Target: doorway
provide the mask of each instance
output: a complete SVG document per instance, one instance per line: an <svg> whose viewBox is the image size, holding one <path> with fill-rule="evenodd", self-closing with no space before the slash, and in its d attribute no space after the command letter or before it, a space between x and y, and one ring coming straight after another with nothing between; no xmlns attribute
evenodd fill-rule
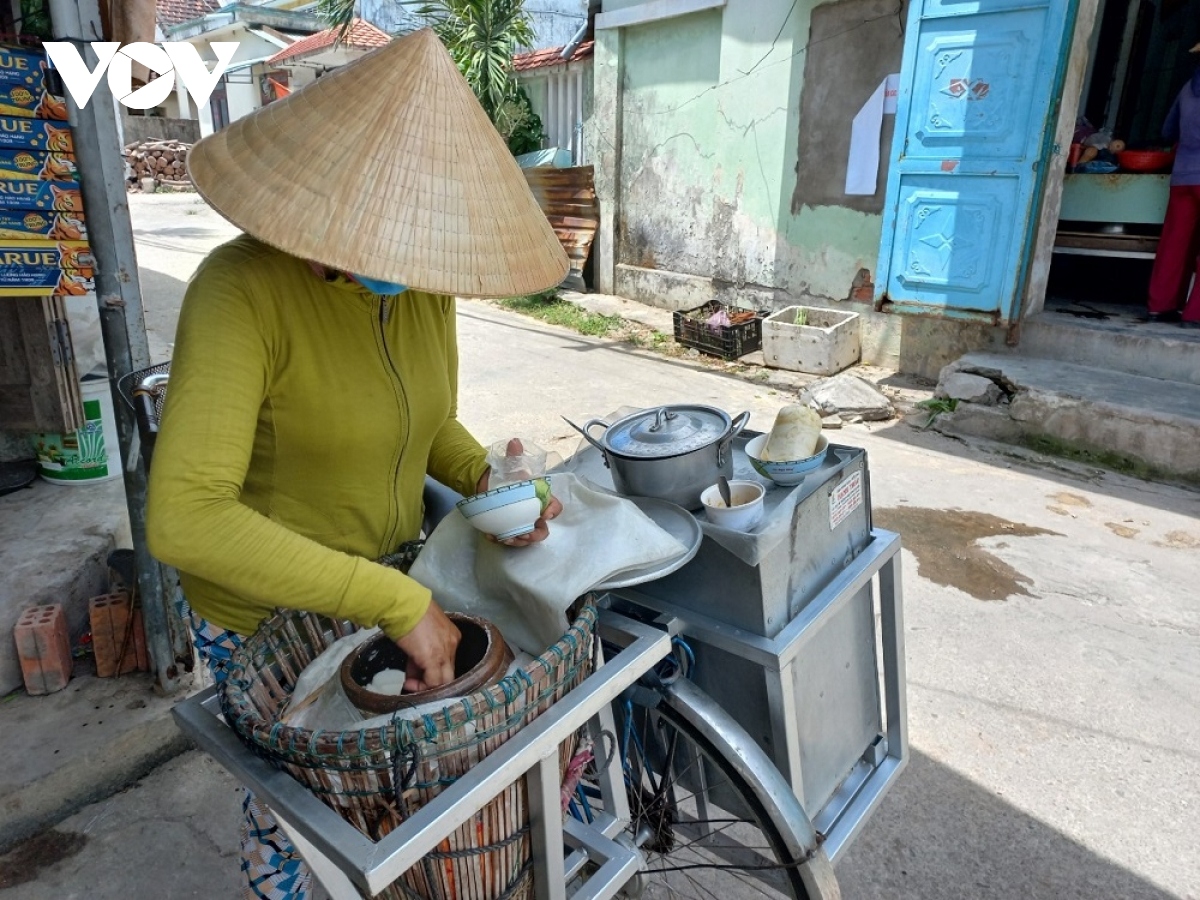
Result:
<svg viewBox="0 0 1200 900"><path fill-rule="evenodd" d="M1044 311L1119 325L1145 326L1147 289L1169 194L1172 142L1162 137L1162 128L1176 96L1194 72L1200 56L1188 51L1200 41L1200 0L1099 0L1095 25L1085 46L1072 48L1072 54L1086 52L1088 61L1079 97L1063 98L1066 110L1077 100L1077 116L1063 181L1061 203L1047 281Z"/></svg>

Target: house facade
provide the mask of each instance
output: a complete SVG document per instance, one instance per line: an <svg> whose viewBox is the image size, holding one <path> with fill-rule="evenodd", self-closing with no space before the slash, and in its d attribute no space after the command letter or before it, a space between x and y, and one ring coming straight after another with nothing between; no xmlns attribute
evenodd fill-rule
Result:
<svg viewBox="0 0 1200 900"><path fill-rule="evenodd" d="M862 312L865 360L930 376L967 350L1019 344L1023 325L1052 309L1087 302L1081 275L1103 267L1109 299L1140 308L1166 199L1168 175L1115 171L1105 178L1065 172L1080 115L1105 136L1152 144L1171 101L1191 71L1188 3L1167 4L1154 15L1114 0L992 0L968 5L935 0L657 0L606 0L595 22L594 111L586 151L594 164L603 217L594 257L598 288L670 308L691 308L714 298L762 310L798 303Z"/></svg>
<svg viewBox="0 0 1200 900"><path fill-rule="evenodd" d="M173 95L156 113L168 118L198 119L200 134L204 136L257 109L279 96L275 85L287 82L288 74L269 63L273 56L302 38L322 30L324 25L307 4L275 0L258 3L220 3L215 0L158 0L158 40L188 42L195 46L202 59L211 65L216 58L210 46L213 41L236 41L239 47L224 75L215 88L207 104L198 110L179 82Z"/></svg>

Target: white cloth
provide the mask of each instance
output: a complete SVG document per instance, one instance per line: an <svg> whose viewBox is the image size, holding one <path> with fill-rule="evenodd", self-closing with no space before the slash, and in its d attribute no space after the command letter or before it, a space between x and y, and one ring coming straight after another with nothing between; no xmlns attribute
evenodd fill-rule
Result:
<svg viewBox="0 0 1200 900"><path fill-rule="evenodd" d="M686 548L627 499L593 489L571 473L553 474L552 491L563 505L563 512L550 523L550 535L545 541L526 547L514 548L488 541L456 511L445 518L429 538L409 574L432 591L442 609L480 616L497 624L511 648L539 656L567 630L566 612L575 599L623 571L667 561L686 552Z"/></svg>

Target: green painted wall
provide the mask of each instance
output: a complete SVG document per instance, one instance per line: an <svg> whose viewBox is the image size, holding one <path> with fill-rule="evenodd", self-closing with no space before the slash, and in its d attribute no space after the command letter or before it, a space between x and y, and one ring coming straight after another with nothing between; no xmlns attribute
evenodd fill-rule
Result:
<svg viewBox="0 0 1200 900"><path fill-rule="evenodd" d="M620 75L596 81L597 109L606 112L609 133L619 135L619 153L615 153L616 243L614 263L708 278L766 292L784 292L778 299L839 300L848 298L853 279L862 267L874 271L881 233L881 216L833 206L791 208L797 173L801 98L813 0L730 0L725 8L624 28L619 36L601 31L596 64L616 66ZM828 113L849 120L867 97L837 95L835 79ZM616 90L620 100L609 108L600 100L603 90Z"/></svg>

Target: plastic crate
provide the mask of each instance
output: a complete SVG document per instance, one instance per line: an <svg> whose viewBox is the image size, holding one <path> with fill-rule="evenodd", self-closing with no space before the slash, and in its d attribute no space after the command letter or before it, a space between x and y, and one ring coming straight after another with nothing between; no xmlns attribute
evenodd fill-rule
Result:
<svg viewBox="0 0 1200 900"><path fill-rule="evenodd" d="M674 337L677 343L726 360L733 360L762 349L762 319L766 313L712 301L701 307L686 311L673 312ZM709 326L705 321L723 308L729 314L754 312L754 319L728 326Z"/></svg>

